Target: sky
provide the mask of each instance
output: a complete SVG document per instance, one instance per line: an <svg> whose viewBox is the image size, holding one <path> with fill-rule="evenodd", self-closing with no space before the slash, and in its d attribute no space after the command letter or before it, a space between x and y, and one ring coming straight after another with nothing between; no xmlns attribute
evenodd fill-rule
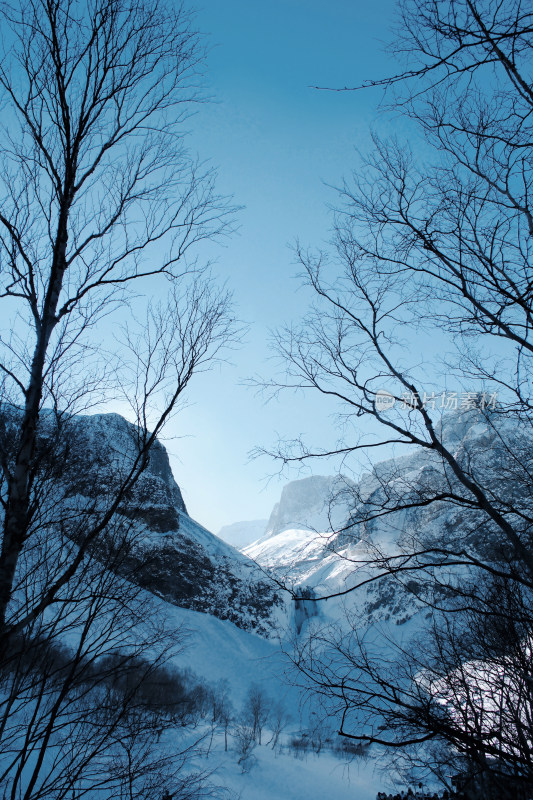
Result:
<svg viewBox="0 0 533 800"><path fill-rule="evenodd" d="M303 476L294 473L279 475L280 465L266 455L250 461L249 453L258 447L268 448L278 439L304 435L315 444L332 442L337 435L329 406L321 397L284 395L266 404L263 396L245 383L253 376L267 378L276 370L269 331L303 316L311 298L301 287L291 246L297 239L313 248L325 244L331 225L330 207L336 200L335 187L358 166L358 150L369 148L369 129L378 123L379 91L349 92L316 91L312 86L342 87L389 74L396 68L385 43L395 15L393 1L321 0L200 0L195 24L206 35L209 49L205 81L213 101L202 106L191 121L191 147L219 169L218 190L231 196L241 209L236 216L237 233L220 245L200 248L199 256L215 259L215 272L233 293L238 316L249 325L241 346L228 355L229 361L192 380L185 407L167 429L164 441L190 515L213 532L232 522L267 518L286 481ZM333 468L324 463L313 468L316 474L328 474Z"/></svg>

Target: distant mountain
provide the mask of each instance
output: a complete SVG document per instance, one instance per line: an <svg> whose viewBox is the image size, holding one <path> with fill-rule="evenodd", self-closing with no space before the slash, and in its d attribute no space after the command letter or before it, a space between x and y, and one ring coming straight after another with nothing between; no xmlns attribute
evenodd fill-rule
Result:
<svg viewBox="0 0 533 800"><path fill-rule="evenodd" d="M312 598L342 592L372 574L366 563L380 553L390 556L409 549L413 540L428 546L441 543L466 545L488 559L500 553L498 533L481 513L474 510L467 513L464 508L443 501L395 512L385 516L378 514L369 522L362 522L364 511L411 495L417 500L432 495L439 488L453 487L457 479L435 453L418 448L407 455L379 463L355 485L343 480L337 496L337 520L333 526L324 511L324 498L335 483L333 478L310 478L287 485L269 520L268 535L244 549L244 553L274 574L279 581L308 597L299 603L306 607L306 616L316 615L335 622L344 615L346 607L355 615L360 626L376 623L391 625L394 632L417 616L422 607L416 596L421 587L389 577L369 584L358 592L316 603ZM533 451L531 432L513 420L495 416L490 425L477 409L447 414L442 423L443 439L454 454L474 474L482 475L484 483L495 488L498 497L515 497L517 490L513 471L531 463ZM521 497L521 509L533 504L533 499ZM345 515L339 525L344 503Z"/></svg>
<svg viewBox="0 0 533 800"><path fill-rule="evenodd" d="M268 522L265 518L264 520L257 520L236 522L221 528L217 536L234 547L241 550L258 539L264 534Z"/></svg>
<svg viewBox="0 0 533 800"><path fill-rule="evenodd" d="M317 476L313 475L287 484L282 491L280 501L274 506L267 525L265 536L271 536L291 528L321 531L329 530L343 524L346 520L351 505L350 494L353 483L345 476Z"/></svg>

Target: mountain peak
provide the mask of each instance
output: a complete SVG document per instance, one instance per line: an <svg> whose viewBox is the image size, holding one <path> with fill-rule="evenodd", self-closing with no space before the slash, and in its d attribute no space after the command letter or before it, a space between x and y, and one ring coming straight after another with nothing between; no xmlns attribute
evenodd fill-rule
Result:
<svg viewBox="0 0 533 800"><path fill-rule="evenodd" d="M266 536L272 536L286 529L292 528L322 531L343 523L347 515L347 495L353 485L351 481L344 476L327 476L314 475L290 482L283 487L280 500L274 507L267 525Z"/></svg>

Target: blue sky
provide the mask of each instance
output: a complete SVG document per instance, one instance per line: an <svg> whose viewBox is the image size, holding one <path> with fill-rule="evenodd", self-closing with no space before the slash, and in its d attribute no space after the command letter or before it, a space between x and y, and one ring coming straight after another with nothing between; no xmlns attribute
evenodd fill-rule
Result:
<svg viewBox="0 0 533 800"><path fill-rule="evenodd" d="M311 85L345 86L390 73L395 67L383 44L393 20L395 4L390 0L370 2L277 0L265 3L254 0L204 0L197 12L197 26L208 35L209 48L206 82L215 102L202 106L191 122L193 148L219 168L219 190L232 195L242 209L237 216L238 232L221 247L205 247L203 256L216 258L216 271L234 293L239 316L251 325L242 347L230 355L231 362L192 382L188 405L167 430L171 463L191 515L214 532L234 521L267 517L287 477L270 477L280 468L266 457L250 462L247 455L256 446L269 446L277 438L304 434L315 443L331 441L335 434L330 414L332 410L320 397L285 396L268 404L243 382L252 375L268 376L275 368L268 340L268 330L302 316L310 299L295 277L297 270L289 245L296 239L315 247L327 240L331 221L326 204L335 202L334 186L358 165L356 149L369 147L369 128L377 123L378 91L340 93L315 91ZM315 469L319 473L329 472L325 463Z"/></svg>

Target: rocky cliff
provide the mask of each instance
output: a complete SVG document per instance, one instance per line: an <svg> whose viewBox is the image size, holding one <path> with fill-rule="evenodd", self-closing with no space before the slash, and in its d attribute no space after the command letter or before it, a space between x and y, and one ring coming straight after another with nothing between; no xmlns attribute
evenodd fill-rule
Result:
<svg viewBox="0 0 533 800"><path fill-rule="evenodd" d="M340 495L347 511L340 525L331 524L331 516L321 511L328 488L334 484L332 478L308 479L287 485L269 521L270 534L247 547L243 552L274 573L279 580L302 595L303 590L317 597L342 592L373 574L368 563L380 555L388 556L441 544L469 550L488 560L508 557L501 546L499 533L482 512L448 501L424 502L440 491L465 494L448 465L435 453L414 447L408 455L379 463L355 484L345 483ZM446 445L468 472L490 488L503 513L512 513L514 503L529 520L533 509L533 484L528 485L525 478L533 473L533 436L526 425L498 413L487 419L476 409L446 414L442 422L442 436ZM423 587L391 576L369 583L357 592L316 604L316 613L332 621L347 613L361 626L383 623L401 627L414 618L422 607L417 598ZM524 528L522 538L531 547L529 524L516 516L515 525ZM409 506L410 499L414 506L393 510L400 504Z"/></svg>
<svg viewBox="0 0 533 800"><path fill-rule="evenodd" d="M114 569L129 579L174 604L229 620L240 627L266 635L271 634L283 603L272 583L251 560L212 534L188 516L180 489L173 477L167 453L163 445L157 440L151 449L148 463L132 489L124 497L113 519L114 536L100 536L92 549L94 557L115 565ZM68 509L76 523L71 526L71 539L83 539L83 520L103 515L138 457L140 430L117 414L103 414L63 417L59 422L51 412L41 416L38 447L40 451L41 494L48 507L50 519L54 518L53 507ZM18 409L4 409L0 446L7 457L15 439ZM112 555L120 537L128 539L119 559ZM63 522L68 515L55 513Z"/></svg>

